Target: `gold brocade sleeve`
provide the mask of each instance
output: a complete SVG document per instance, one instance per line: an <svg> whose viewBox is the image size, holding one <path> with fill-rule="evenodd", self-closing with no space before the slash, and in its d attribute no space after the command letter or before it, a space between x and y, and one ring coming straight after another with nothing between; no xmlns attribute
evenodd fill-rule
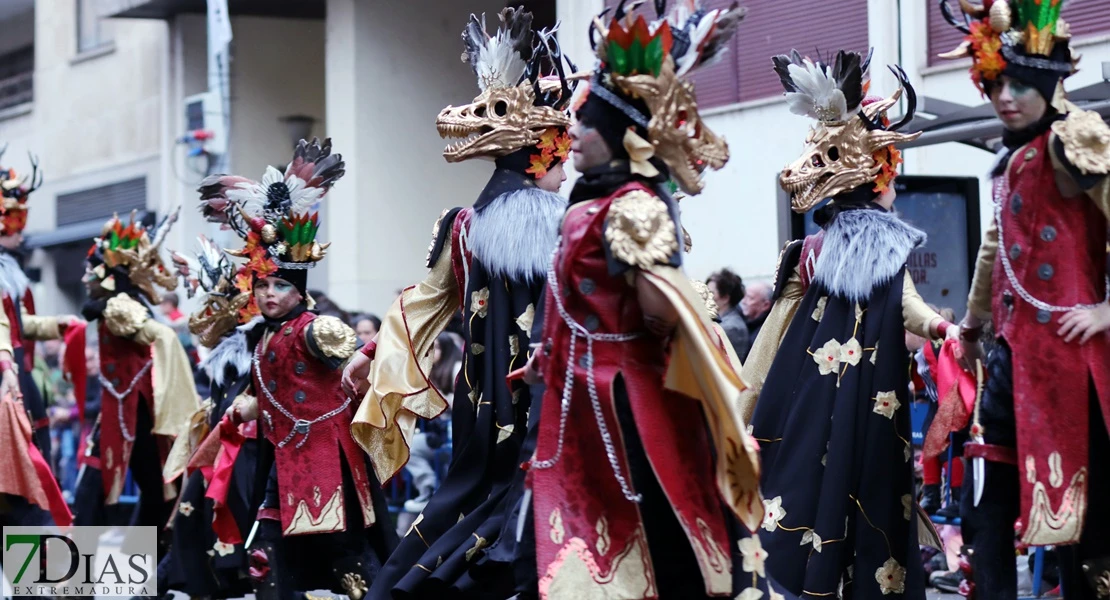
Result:
<svg viewBox="0 0 1110 600"><path fill-rule="evenodd" d="M782 340L791 323L804 295L798 268L795 267L785 285L782 293L772 307L748 356L741 373L741 377L747 388L740 394L739 411L746 423L750 421L760 392Z"/></svg>
<svg viewBox="0 0 1110 600"><path fill-rule="evenodd" d="M992 218L991 223L985 234L977 256L974 273L968 299L968 312L983 320L989 320L991 316L992 284L992 278L998 243L998 235L997 222Z"/></svg>
<svg viewBox="0 0 1110 600"><path fill-rule="evenodd" d="M933 331L930 325L935 321L939 322L943 319L937 312L930 308L917 291L909 272L907 271L904 278L902 303L904 327L908 331L926 339L943 340L943 336L939 336L939 333Z"/></svg>
<svg viewBox="0 0 1110 600"><path fill-rule="evenodd" d="M452 270L451 245L447 243L425 280L403 291L385 316L376 340L377 347L368 378L371 386L357 411L351 426L352 436L370 457L379 481L384 483L395 475L408 461L410 444L418 418L434 418L449 406L444 397L429 381L434 340L444 329L459 307L457 284Z"/></svg>
<svg viewBox="0 0 1110 600"><path fill-rule="evenodd" d="M670 357L665 382L667 388L699 401L703 407L718 459L716 468L718 489L728 506L750 530L755 531L762 523L764 510L759 490L760 470L757 446L746 433L746 427L738 411L738 396L745 387L716 342L714 331L703 302L686 277L676 267L654 266L640 272L640 276L664 295L678 313L678 324L671 341Z"/></svg>
<svg viewBox="0 0 1110 600"><path fill-rule="evenodd" d="M176 436L184 432L200 405L195 388L191 366L188 357L175 332L169 327L152 319L147 319L135 334L133 340L152 347L152 370L154 397L154 422L153 433L166 436Z"/></svg>
<svg viewBox="0 0 1110 600"><path fill-rule="evenodd" d="M24 336L29 339L38 341L59 339L62 337L56 317L32 315L23 310L22 321Z"/></svg>
<svg viewBox="0 0 1110 600"><path fill-rule="evenodd" d="M194 451L209 433L208 416L213 407L211 399L207 399L199 407L191 417L183 432L174 441L163 468L163 480L168 483L183 474Z"/></svg>

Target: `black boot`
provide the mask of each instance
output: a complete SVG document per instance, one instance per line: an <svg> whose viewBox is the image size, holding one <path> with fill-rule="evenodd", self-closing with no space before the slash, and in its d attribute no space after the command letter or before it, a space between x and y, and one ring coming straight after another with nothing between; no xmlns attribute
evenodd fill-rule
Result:
<svg viewBox="0 0 1110 600"><path fill-rule="evenodd" d="M936 514L941 505L939 484L925 484L923 487L922 499L920 505L926 514L931 515Z"/></svg>
<svg viewBox="0 0 1110 600"><path fill-rule="evenodd" d="M949 502L942 508L936 512L937 515L949 519L959 518L960 514L959 505L961 494L961 488L957 487L953 487L951 490L951 496Z"/></svg>

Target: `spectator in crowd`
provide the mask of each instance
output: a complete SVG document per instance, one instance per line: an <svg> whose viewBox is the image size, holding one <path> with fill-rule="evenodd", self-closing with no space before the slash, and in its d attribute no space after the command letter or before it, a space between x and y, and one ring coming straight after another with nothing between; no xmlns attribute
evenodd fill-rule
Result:
<svg viewBox="0 0 1110 600"><path fill-rule="evenodd" d="M436 452L449 438L450 410L433 419L420 421L420 430L414 437L410 452L410 458L405 468L412 477L413 485L417 491L417 495L404 503L404 511L412 513L419 513L424 509L439 483L434 463ZM449 407L453 405L454 384L458 373L462 366L462 340L450 333L444 332L437 337L433 345L433 366L428 379L444 397Z"/></svg>
<svg viewBox="0 0 1110 600"><path fill-rule="evenodd" d="M357 316L354 323L354 328L359 339L362 345L368 344L377 334L380 329L381 321L377 316L369 313L364 313Z"/></svg>
<svg viewBox="0 0 1110 600"><path fill-rule="evenodd" d="M187 317L179 308L179 297L176 293L170 292L162 297L159 308L163 315L172 327L176 327L186 321Z"/></svg>
<svg viewBox="0 0 1110 600"><path fill-rule="evenodd" d="M314 309L316 313L322 316L330 316L338 318L346 324L352 325L352 315L343 309L333 301L321 290L308 290L308 293L314 303Z"/></svg>
<svg viewBox="0 0 1110 600"><path fill-rule="evenodd" d="M745 287L740 276L726 268L712 274L706 282L717 308L722 327L735 351L741 360L745 359L750 348L750 340L748 327L740 310L739 305L745 295Z"/></svg>
<svg viewBox="0 0 1110 600"><path fill-rule="evenodd" d="M740 305L749 333L749 340L754 343L772 307L773 286L766 282L754 282L747 286L745 294ZM740 359L746 359L746 351Z"/></svg>

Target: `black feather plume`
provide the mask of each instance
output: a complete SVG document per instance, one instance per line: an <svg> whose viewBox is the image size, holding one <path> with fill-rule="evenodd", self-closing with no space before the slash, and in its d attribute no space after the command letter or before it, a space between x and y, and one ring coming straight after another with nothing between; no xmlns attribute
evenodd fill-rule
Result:
<svg viewBox="0 0 1110 600"><path fill-rule="evenodd" d="M788 67L792 64L794 64L790 57L786 55L777 55L772 58L775 71L778 75L785 92L796 92L797 89L790 75Z"/></svg>

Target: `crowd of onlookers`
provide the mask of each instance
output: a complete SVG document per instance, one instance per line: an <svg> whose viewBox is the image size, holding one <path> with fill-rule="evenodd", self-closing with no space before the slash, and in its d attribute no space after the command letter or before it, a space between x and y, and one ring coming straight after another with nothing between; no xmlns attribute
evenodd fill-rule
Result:
<svg viewBox="0 0 1110 600"><path fill-rule="evenodd" d="M710 275L706 282L717 308L721 326L741 361L745 360L772 307L773 288L770 283L759 281L745 285L741 277L729 269L725 268Z"/></svg>

